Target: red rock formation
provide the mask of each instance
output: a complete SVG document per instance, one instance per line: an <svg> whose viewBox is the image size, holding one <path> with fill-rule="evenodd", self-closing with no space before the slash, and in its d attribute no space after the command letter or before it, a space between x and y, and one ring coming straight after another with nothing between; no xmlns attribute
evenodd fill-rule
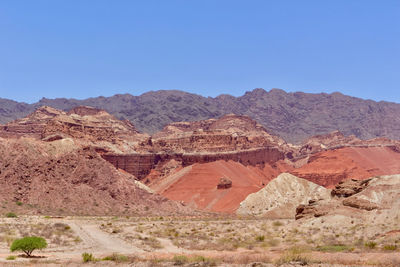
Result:
<svg viewBox="0 0 400 267"><path fill-rule="evenodd" d="M221 160L229 161L230 160L239 162L245 165L260 166L262 167L266 164L272 164L285 158L284 153L277 148L271 147L267 147L263 148L240 151L236 151L221 153L193 153L189 154L179 153L147 153L125 154L104 154L103 158L110 162L116 167L126 171L141 179L147 176L153 168L154 169L158 164L163 164L168 161L173 159L181 163L182 166L188 166L197 163L206 163Z"/></svg>
<svg viewBox="0 0 400 267"><path fill-rule="evenodd" d="M312 155L306 164L299 168L290 172L294 175L309 180L325 187L332 188L341 181L352 178L357 179L364 179L378 175L387 175L400 173L400 154L391 146L369 146L365 147L348 147L320 152Z"/></svg>
<svg viewBox="0 0 400 267"><path fill-rule="evenodd" d="M173 123L165 127L164 130L154 135L152 140L153 148L158 151L191 152L220 152L246 150L253 148L259 148L269 146L278 146L285 147L285 142L280 138L272 135L267 132L265 128L258 124L253 120L246 116L231 115L224 116L219 119L214 119L192 122L183 122Z"/></svg>
<svg viewBox="0 0 400 267"><path fill-rule="evenodd" d="M30 136L36 138L43 138L42 134L48 122L55 117L66 113L53 108L44 106L39 108L34 112L26 117L9 123L3 126L0 132L0 137L8 138L26 136Z"/></svg>
<svg viewBox="0 0 400 267"><path fill-rule="evenodd" d="M172 173L168 176L161 179L155 180L149 185L155 191L170 199L182 201L191 207L207 211L231 213L235 212L241 202L246 198L248 194L256 192L265 186L269 181L275 177L285 169L286 165L280 162L271 166L266 164L263 169L258 167L248 166L232 161L223 161L222 160L207 163L191 165ZM217 188L220 181L221 177L227 177L232 182L232 186L227 189L221 190Z"/></svg>
<svg viewBox="0 0 400 267"><path fill-rule="evenodd" d="M40 139L50 138L50 136L63 134L65 136L92 141L105 141L115 143L119 140L132 141L138 141L143 140L146 136L139 134L131 123L126 121L121 121L104 111L89 107L77 107L71 110L68 114L64 112L48 107L41 107L25 118L11 122L4 126L0 133L0 137L15 137L28 136Z"/></svg>
<svg viewBox="0 0 400 267"><path fill-rule="evenodd" d="M180 163L183 167L198 163L206 163L220 160L240 162L245 165L259 166L263 167L266 164L271 164L284 159L287 155L292 153L292 149L281 139L275 136L270 135L264 128L246 116L227 115L219 119L212 119L203 121L174 123L165 127L163 131L153 136L152 139L143 142L135 149L141 153L129 154L106 154L102 156L115 166L133 174L140 179L142 179L158 166L163 165L170 160L174 160Z"/></svg>

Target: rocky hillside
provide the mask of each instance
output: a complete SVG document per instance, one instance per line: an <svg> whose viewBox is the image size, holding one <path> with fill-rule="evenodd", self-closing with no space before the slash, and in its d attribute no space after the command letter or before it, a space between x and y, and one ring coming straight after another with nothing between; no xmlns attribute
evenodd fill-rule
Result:
<svg viewBox="0 0 400 267"><path fill-rule="evenodd" d="M190 211L178 203L168 200L160 195L152 194L148 188L136 181L132 175L118 170L99 156L94 150L81 148L72 141L60 140L49 142L43 142L31 138L9 139L0 138L0 200L2 204L1 213L11 209L19 213L44 214L106 215L169 214L179 214L186 213Z"/></svg>
<svg viewBox="0 0 400 267"><path fill-rule="evenodd" d="M377 102L343 95L339 93L328 94L290 93L277 89L266 91L262 89L256 89L238 97L227 95L222 95L215 98L201 96L180 91L153 91L137 96L127 94L108 97L99 97L82 100L70 99L43 99L31 105L8 100L0 99L0 123L4 123L28 114L38 107L45 105L64 110L84 105L104 109L119 118L128 119L141 131L149 133L154 133L160 130L166 125L173 122L201 120L218 117L231 113L250 116L273 133L282 137L288 142L299 142L311 136L339 130L346 135L354 135L359 138L366 139L377 137L388 137L394 139L400 139L400 104L385 102Z"/></svg>

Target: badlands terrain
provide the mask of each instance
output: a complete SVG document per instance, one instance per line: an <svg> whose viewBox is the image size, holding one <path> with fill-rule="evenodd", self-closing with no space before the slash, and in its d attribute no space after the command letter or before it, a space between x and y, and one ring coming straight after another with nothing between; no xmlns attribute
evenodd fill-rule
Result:
<svg viewBox="0 0 400 267"><path fill-rule="evenodd" d="M0 125L0 214L0 264L5 265L60 265L71 266L83 264L81 253L92 253L92 264L105 265L165 266L174 265L199 266L231 265L244 266L304 265L327 266L400 266L400 224L400 149L398 117L399 104L359 100L338 94L316 95L257 89L239 98L225 96L206 98L176 91L161 91L134 97L128 95L84 100L42 100L37 104L31 105L6 101L1 111L4 124ZM48 249L33 252L43 258L9 258L16 254L8 251L13 239L29 235L43 236L49 242ZM150 115L150 107L156 107L162 98L165 115ZM195 113L186 106L178 107L182 101L190 106L191 101L203 101ZM305 104L314 100L329 106L315 114L319 107ZM341 107L356 109L345 116ZM128 109L134 104L138 105L136 112ZM109 108L116 117L98 106ZM122 101L120 105L113 105L115 99ZM142 103L148 103L148 115Z"/></svg>

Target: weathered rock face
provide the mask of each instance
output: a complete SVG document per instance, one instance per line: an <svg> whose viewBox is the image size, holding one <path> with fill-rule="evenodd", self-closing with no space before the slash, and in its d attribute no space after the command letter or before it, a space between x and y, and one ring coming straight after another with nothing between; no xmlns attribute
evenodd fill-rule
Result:
<svg viewBox="0 0 400 267"><path fill-rule="evenodd" d="M307 204L310 200L319 199L330 199L330 190L301 178L299 178L288 173L283 173L267 184L264 188L257 192L249 195L245 200L241 202L239 207L236 213L242 215L264 216L284 218L294 218L296 206L300 204Z"/></svg>

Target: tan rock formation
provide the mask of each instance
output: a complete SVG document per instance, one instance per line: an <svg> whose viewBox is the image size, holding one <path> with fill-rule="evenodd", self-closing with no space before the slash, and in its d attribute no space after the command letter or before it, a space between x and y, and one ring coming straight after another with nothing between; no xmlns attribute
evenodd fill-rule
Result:
<svg viewBox="0 0 400 267"><path fill-rule="evenodd" d="M307 205L301 205L297 207L296 219L320 217L325 215L329 218L334 218L334 216L339 216L351 218L359 218L369 220L374 220L383 222L390 218L394 218L399 215L400 199L400 175L377 176L364 181L352 181L339 185L333 193L334 198L327 200L323 200L310 203Z"/></svg>
<svg viewBox="0 0 400 267"><path fill-rule="evenodd" d="M286 218L295 218L295 209L300 204L307 204L310 200L319 199L330 199L330 190L301 178L299 178L288 173L282 173L276 178L269 182L264 188L257 192L247 196L245 200L241 202L236 214L243 215L264 216Z"/></svg>

